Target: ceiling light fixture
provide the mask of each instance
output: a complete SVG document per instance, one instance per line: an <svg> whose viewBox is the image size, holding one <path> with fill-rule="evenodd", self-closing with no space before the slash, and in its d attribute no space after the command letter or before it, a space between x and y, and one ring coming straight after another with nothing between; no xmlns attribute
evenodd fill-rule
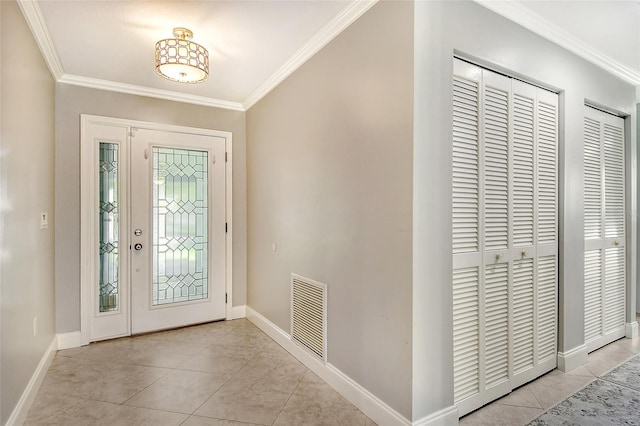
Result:
<svg viewBox="0 0 640 426"><path fill-rule="evenodd" d="M155 50L155 64L158 74L170 80L185 83L197 83L205 81L208 77L209 69L209 54L206 48L199 44L192 41L193 36L193 32L186 28L178 27L173 29L174 38L161 40L156 43Z"/></svg>

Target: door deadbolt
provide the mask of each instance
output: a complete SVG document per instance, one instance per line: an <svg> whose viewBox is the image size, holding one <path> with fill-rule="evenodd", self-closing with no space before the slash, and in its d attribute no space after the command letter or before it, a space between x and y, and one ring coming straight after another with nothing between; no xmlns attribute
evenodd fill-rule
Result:
<svg viewBox="0 0 640 426"><path fill-rule="evenodd" d="M142 248L143 247L141 243L137 243L134 245L134 249L137 251L140 251Z"/></svg>
<svg viewBox="0 0 640 426"><path fill-rule="evenodd" d="M134 231L134 235L136 236L140 236L142 235L142 231L141 229L137 229Z"/></svg>

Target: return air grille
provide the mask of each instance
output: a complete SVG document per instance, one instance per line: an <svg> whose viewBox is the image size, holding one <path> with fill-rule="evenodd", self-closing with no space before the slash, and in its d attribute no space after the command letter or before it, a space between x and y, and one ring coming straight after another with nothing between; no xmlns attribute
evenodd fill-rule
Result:
<svg viewBox="0 0 640 426"><path fill-rule="evenodd" d="M326 284L320 283L313 280L293 274L291 276L291 328L292 332L291 337L293 341L297 342L306 348L322 360L326 362L326 312L327 290Z"/></svg>

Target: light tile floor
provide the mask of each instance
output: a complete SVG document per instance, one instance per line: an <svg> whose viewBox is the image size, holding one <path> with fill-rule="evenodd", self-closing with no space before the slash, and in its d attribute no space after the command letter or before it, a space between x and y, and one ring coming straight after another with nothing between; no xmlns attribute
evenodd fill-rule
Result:
<svg viewBox="0 0 640 426"><path fill-rule="evenodd" d="M81 348L58 351L26 420L25 425L129 425L240 426L249 424L270 425L375 425L366 416L246 319L214 323L92 344Z"/></svg>
<svg viewBox="0 0 640 426"><path fill-rule="evenodd" d="M97 343L80 348L58 351L24 425L124 425L245 426L249 424L270 425L376 425L371 420L248 321L244 319L220 322ZM555 370L461 419L461 426L501 425L510 426L525 425L543 412L618 365L640 352L640 338L620 340L590 354L588 363L568 373Z"/></svg>
<svg viewBox="0 0 640 426"><path fill-rule="evenodd" d="M589 354L588 363L570 372L565 373L555 370L519 388L508 395L460 419L460 426L518 426L525 425L544 412L591 382L640 352L640 336L633 339L621 339Z"/></svg>

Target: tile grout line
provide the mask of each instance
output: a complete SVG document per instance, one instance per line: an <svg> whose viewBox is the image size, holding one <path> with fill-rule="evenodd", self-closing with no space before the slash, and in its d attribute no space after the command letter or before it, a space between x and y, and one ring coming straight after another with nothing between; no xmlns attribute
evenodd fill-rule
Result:
<svg viewBox="0 0 640 426"><path fill-rule="evenodd" d="M304 379L304 375L305 376L307 372L305 371L300 380L296 385L296 386L283 405L278 414L274 420L271 424L271 426L273 426L281 416L284 409L289 402L292 397L295 393ZM308 370L306 366L304 367Z"/></svg>
<svg viewBox="0 0 640 426"><path fill-rule="evenodd" d="M254 355L250 358L233 374L211 395L191 413L190 416L194 415L194 414L212 398L228 383L235 377L253 360L263 351L264 344ZM221 419L224 420L231 420L229 419ZM210 417L206 416L202 416L205 417Z"/></svg>
<svg viewBox="0 0 640 426"><path fill-rule="evenodd" d="M233 374L224 382L218 388L218 389L193 411L181 424L182 425L188 421L192 417L197 415L195 413L204 405L218 392L228 383L235 377L253 360L262 352L264 347L267 344L263 344L255 353ZM212 346L216 345L216 343L210 343L206 348L201 351L202 352ZM196 416L200 417L211 418L207 416ZM229 347L233 347L235 345L228 345ZM228 419L217 419L220 420L230 420ZM225 334L229 334L228 330ZM246 424L251 425L250 422ZM226 344L221 346L227 346Z"/></svg>

